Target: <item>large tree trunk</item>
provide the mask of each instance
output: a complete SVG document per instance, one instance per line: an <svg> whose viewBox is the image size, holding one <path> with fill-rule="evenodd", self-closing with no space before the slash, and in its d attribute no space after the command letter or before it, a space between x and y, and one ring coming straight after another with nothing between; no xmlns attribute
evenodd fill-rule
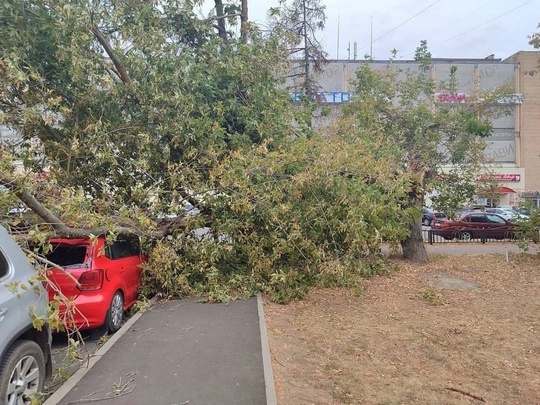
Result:
<svg viewBox="0 0 540 405"><path fill-rule="evenodd" d="M424 244L422 232L422 228L421 221L416 219L409 223L410 235L409 237L401 241L401 244L404 258L413 262L420 263L426 263L429 261L426 249Z"/></svg>
<svg viewBox="0 0 540 405"><path fill-rule="evenodd" d="M410 233L409 237L401 241L403 256L407 260L418 263L427 263L429 260L425 247L422 232L422 227L421 218L415 218L410 220L408 226ZM420 174L420 178L418 182L412 182L410 190L408 194L408 204L412 207L419 207L421 212L424 202L424 196L423 191L429 171L425 169L422 163L422 159L418 157L414 151L409 151L408 166L411 173Z"/></svg>

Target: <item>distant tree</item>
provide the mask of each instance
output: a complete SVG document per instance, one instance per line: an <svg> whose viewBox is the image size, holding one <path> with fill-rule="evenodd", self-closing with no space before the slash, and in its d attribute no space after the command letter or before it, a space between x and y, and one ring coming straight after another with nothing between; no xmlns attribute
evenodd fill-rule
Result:
<svg viewBox="0 0 540 405"><path fill-rule="evenodd" d="M225 25L225 17L223 4L222 0L214 0L215 3L216 15L218 19L217 22L217 27L219 35L224 41L228 41L228 36Z"/></svg>
<svg viewBox="0 0 540 405"><path fill-rule="evenodd" d="M482 163L485 144L481 139L491 134L491 126L486 116L488 108L504 89L482 95L482 100L468 105L452 104L435 106L434 92L436 83L430 78L431 55L424 40L416 51L415 60L419 63L417 68L401 70L390 63L383 71L376 71L368 61L358 70L353 89L354 96L349 104L345 106L340 130L371 138L375 148L387 149L395 154L397 164L387 175L397 179L404 176L410 180L408 190L403 195L400 204L404 211L408 213L408 218L405 222L409 232L400 241L404 257L417 262L426 262L428 258L423 242L420 215L426 191L434 188L437 182L444 182L448 188L450 183L459 184L463 192L463 176L468 176L469 181L465 181L467 194L473 194L472 177ZM454 66L446 83L440 83L451 92L455 92L457 83ZM451 172L444 174L443 166L454 168ZM454 195L460 198L465 197L461 192Z"/></svg>
<svg viewBox="0 0 540 405"><path fill-rule="evenodd" d="M536 49L540 49L540 32L535 32L537 33L533 33L529 38L530 39L529 44L533 46ZM540 28L540 24L536 27L539 28Z"/></svg>
<svg viewBox="0 0 540 405"><path fill-rule="evenodd" d="M280 0L280 7L270 9L270 14L273 30L287 33L288 45L291 59L295 61L293 77L294 81L306 97L312 98L318 89L318 85L314 79L314 71L320 70L326 60L327 55L317 37L318 31L323 31L326 20L326 6L322 4L321 0L294 0L289 4L287 0Z"/></svg>
<svg viewBox="0 0 540 405"><path fill-rule="evenodd" d="M223 3L223 0L214 0L214 6L215 16L208 19L216 21L215 27L218 31L218 35L226 42L232 36L231 32L227 30L226 24L228 22L230 26L234 26L238 25L237 21L239 16L240 23L241 41L243 44L247 43L250 27L249 29L248 10L248 0L241 0L240 4L237 4L237 2Z"/></svg>
<svg viewBox="0 0 540 405"><path fill-rule="evenodd" d="M533 46L536 49L540 49L540 32L536 32L529 36L529 44ZM528 74L533 75L537 73L540 68L540 61L539 59L537 68L529 71ZM540 28L540 24L539 24L537 28Z"/></svg>

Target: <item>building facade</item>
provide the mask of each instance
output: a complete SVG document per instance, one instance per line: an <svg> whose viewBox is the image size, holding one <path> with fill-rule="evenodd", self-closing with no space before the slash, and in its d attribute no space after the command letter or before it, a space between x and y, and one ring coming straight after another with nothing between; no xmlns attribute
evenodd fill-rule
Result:
<svg viewBox="0 0 540 405"><path fill-rule="evenodd" d="M492 122L493 130L492 135L485 140L487 144L485 154L488 170L500 185L496 201L489 201L498 205L517 205L524 196L531 199L540 206L540 105L540 72L534 76L527 72L538 68L540 61L540 52L530 52L519 52L504 60L489 57L485 59L433 59L429 74L436 84L443 80L448 80L451 67L457 67L456 76L458 83L457 91L451 94L440 88L435 89L435 105L470 103L477 95L490 92L504 85L512 89L511 96L498 99L490 108L493 114ZM383 71L390 63L399 70L416 69L420 66L417 61L381 61L333 60L328 63L315 79L320 88L316 96L318 101L328 106L331 113L317 118L314 124L318 126L325 126L340 115L340 105L348 102L352 96L350 83L355 79L356 71L364 64L369 62L371 69ZM481 180L485 173L476 173L476 179ZM297 99L300 95L296 93L292 96Z"/></svg>
<svg viewBox="0 0 540 405"><path fill-rule="evenodd" d="M521 196L532 200L536 206L540 207L540 70L540 51L520 51L509 57L504 62L518 65L518 74L516 78L516 90L523 95L523 103L517 106L516 115L516 129L518 136L518 153L516 165L521 171L523 178L522 187L518 189Z"/></svg>

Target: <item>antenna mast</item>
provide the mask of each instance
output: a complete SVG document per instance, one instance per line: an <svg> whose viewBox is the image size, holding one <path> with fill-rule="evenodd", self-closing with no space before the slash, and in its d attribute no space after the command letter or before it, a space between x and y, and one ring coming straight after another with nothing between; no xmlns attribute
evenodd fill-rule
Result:
<svg viewBox="0 0 540 405"><path fill-rule="evenodd" d="M337 50L336 59L339 60L339 40L340 22L340 16L338 15L337 32Z"/></svg>
<svg viewBox="0 0 540 405"><path fill-rule="evenodd" d="M373 18L371 15L371 21L370 38L370 59L373 59Z"/></svg>

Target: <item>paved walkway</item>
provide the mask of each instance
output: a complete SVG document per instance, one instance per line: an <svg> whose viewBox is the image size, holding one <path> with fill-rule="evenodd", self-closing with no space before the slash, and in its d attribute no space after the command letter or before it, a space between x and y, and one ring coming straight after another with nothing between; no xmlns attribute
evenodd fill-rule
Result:
<svg viewBox="0 0 540 405"><path fill-rule="evenodd" d="M45 405L61 405L93 403L123 405L211 405L216 404L263 405L276 403L275 394L260 296L246 301L236 301L225 304L203 304L194 299L157 302L148 311L136 314L93 357L89 367L78 371L46 401Z"/></svg>

